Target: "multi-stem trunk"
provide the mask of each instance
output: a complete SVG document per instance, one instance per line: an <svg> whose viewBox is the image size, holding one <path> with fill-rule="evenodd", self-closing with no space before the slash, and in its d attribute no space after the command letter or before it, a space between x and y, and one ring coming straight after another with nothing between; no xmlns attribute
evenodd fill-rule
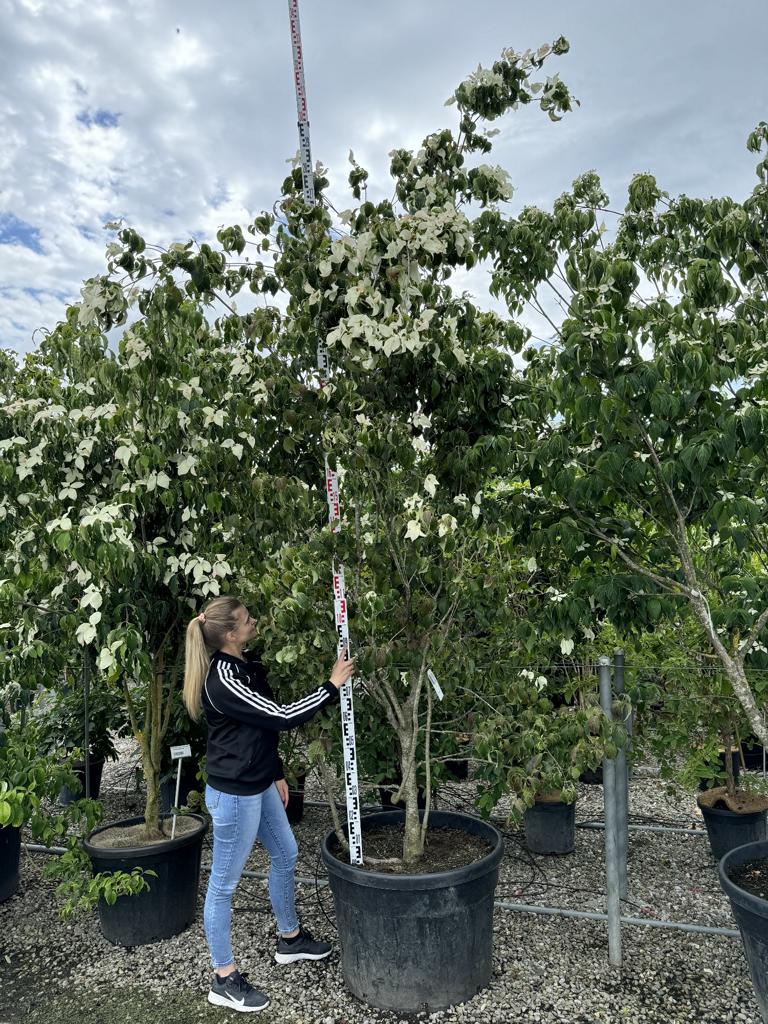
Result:
<svg viewBox="0 0 768 1024"><path fill-rule="evenodd" d="M423 843L418 804L418 789L416 763L416 747L419 733L407 730L400 733L401 765L402 781L401 790L405 803L405 822L403 848L403 860L406 865L415 863L423 855Z"/></svg>

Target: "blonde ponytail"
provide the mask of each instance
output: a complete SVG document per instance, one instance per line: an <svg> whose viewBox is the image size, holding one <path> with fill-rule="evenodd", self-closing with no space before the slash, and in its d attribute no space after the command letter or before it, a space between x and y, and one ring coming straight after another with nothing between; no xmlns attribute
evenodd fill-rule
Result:
<svg viewBox="0 0 768 1024"><path fill-rule="evenodd" d="M208 671L211 654L222 646L225 641L226 634L237 627L236 613L244 603L234 596L224 596L213 599L204 610L201 616L194 617L188 624L186 632L185 653L185 670L183 690L183 701L191 718L195 721L199 721L202 711L202 687Z"/></svg>

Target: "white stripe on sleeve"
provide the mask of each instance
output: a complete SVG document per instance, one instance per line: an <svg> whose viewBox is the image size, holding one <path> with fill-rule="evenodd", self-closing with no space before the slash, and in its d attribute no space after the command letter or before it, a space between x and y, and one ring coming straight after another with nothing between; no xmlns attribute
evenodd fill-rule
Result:
<svg viewBox="0 0 768 1024"><path fill-rule="evenodd" d="M323 686L301 700L288 705L280 705L269 699L255 692L238 679L233 667L220 661L217 667L220 680L225 687L237 697L267 717L274 718L287 722L319 706L329 696Z"/></svg>

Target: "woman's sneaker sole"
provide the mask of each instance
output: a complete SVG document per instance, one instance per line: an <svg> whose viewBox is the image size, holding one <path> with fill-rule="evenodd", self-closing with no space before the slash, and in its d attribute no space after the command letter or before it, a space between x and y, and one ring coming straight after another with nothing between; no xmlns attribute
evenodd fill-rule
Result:
<svg viewBox="0 0 768 1024"><path fill-rule="evenodd" d="M279 964L288 964L302 960L320 960L326 958L331 954L331 950L320 954L300 953L291 954L287 953L275 953L275 961Z"/></svg>
<svg viewBox="0 0 768 1024"><path fill-rule="evenodd" d="M262 1005L256 1006L248 1006L244 1005L244 1001L237 1001L233 999L222 996L210 990L208 996L208 1002L214 1005L222 1006L240 1012L258 1012L267 1008L270 1004L268 998Z"/></svg>

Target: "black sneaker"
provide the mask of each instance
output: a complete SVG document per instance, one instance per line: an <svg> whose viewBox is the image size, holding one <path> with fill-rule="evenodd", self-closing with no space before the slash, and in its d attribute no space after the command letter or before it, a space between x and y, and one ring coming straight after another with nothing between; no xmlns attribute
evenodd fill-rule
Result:
<svg viewBox="0 0 768 1024"><path fill-rule="evenodd" d="M208 1001L214 1005L225 1006L240 1012L257 1012L269 1006L270 1001L266 995L256 990L247 980L246 975L234 970L222 981L214 972L214 979L208 995Z"/></svg>
<svg viewBox="0 0 768 1024"><path fill-rule="evenodd" d="M308 930L301 928L298 935L293 940L286 940L283 936L279 938L275 960L280 964L287 964L302 960L318 960L323 959L332 953L330 943L315 940Z"/></svg>

